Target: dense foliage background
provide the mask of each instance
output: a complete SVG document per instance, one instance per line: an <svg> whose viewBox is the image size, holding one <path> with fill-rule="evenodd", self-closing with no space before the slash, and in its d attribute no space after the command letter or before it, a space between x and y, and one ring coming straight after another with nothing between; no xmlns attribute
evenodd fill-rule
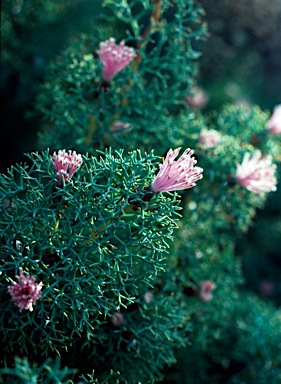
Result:
<svg viewBox="0 0 281 384"><path fill-rule="evenodd" d="M184 349L178 349L174 356L169 354L169 344L163 345L163 383L262 383L270 382L277 384L280 377L280 344L281 266L280 246L281 230L281 188L270 195L255 215L245 211L246 223L241 219L238 225L222 226L206 233L212 225L209 215L210 206L216 202L217 187L213 187L214 201L210 201L207 188L202 187L200 194L195 191L192 199L187 195L181 195L186 206L183 219L175 236L171 264L177 271L177 276L159 277L153 293L162 304L161 322L156 309L151 307L141 299L126 314L129 326L142 312L144 328L154 321L157 332L173 342L185 345ZM45 117L53 113L59 115L65 106L59 103L55 106L55 85L74 84L78 69L71 52L84 54L85 47L94 48L88 33L94 33L96 42L105 40L109 36L114 36L119 40L123 38L124 24L115 19L110 23L104 17L108 12L99 0L45 1L6 1L2 2L1 17L1 105L3 137L1 141L1 172L6 174L7 168L26 159L23 153L41 150L49 140L51 149L55 140L64 140L57 135L46 136L46 122L38 112L47 111ZM240 127L255 121L254 129L261 130L276 105L281 103L281 57L280 42L281 1L251 0L217 1L215 7L208 1L203 0L198 4L201 25L200 39L192 41L194 57L189 59L187 86L191 87L195 82L207 92L207 101L195 121L192 109L178 118L178 126L190 125L190 131L197 134L206 120L228 134L228 125ZM210 279L217 280L215 292L217 299L204 310L197 302L196 283ZM126 148L133 149L144 144L148 152L152 149L161 125L161 105L155 113L153 139L150 143L142 142L142 137L132 134ZM147 332L137 353L144 357L153 343L153 337ZM190 320L189 328L183 328L179 336L174 330L174 324L187 316ZM237 217L243 217L243 209L252 204L259 207L255 199L245 198L245 206L235 206ZM198 250L202 243L203 231L205 249L209 249L210 263L206 263ZM226 213L221 220L227 222L230 208L223 191L221 206ZM178 143L185 134L179 130L178 136L174 133L169 136L169 143ZM225 139L224 149L239 147L234 139ZM127 362L116 358L112 366L125 370ZM149 109L150 98L139 85L139 91L148 98L141 107ZM160 357L152 351L144 358L145 362ZM191 298L189 311L182 305L183 297ZM165 154L165 143L155 149L158 156ZM96 64L89 59L88 70L98 71ZM273 146L276 156L280 156L280 142ZM108 381L117 382L119 374L113 372ZM140 363L135 369L140 376L145 374ZM151 154L151 169L156 169L156 159ZM171 113L178 109L176 103L167 107ZM174 123L165 117L169 133ZM125 147L126 142L122 140L112 145ZM159 203L164 212L166 203L160 199ZM100 372L103 382L108 382L100 367ZM59 365L53 365L53 372L59 372ZM118 171L121 164L111 160ZM131 374L128 383L137 383ZM77 201L85 195L77 191ZM138 78L136 72L132 77L136 85ZM204 153L199 153L199 160L204 161ZM42 373L45 368L43 359L40 363ZM215 168L216 163L210 160L209 166ZM132 88L129 98L134 96L135 88ZM206 196L206 204L201 203L202 196ZM177 295L171 296L177 290L177 286L181 287ZM187 257L176 263L186 252ZM133 160L133 167L137 163L143 160ZM136 334L143 332L141 328L135 330ZM106 354L106 346L99 353ZM249 116L247 107L254 111ZM19 361L18 372L24 361ZM79 113L70 116L79 119ZM97 382L93 374L91 383ZM143 122L140 118L138 123L141 128ZM123 338L129 337L126 329ZM247 141L247 133L241 136ZM161 377L155 368L155 376ZM70 67L74 72L63 70ZM233 261L233 252L238 258ZM133 106L132 115L137 113ZM173 204L178 204L173 196ZM247 231L239 230L244 226ZM243 272L241 279L240 266Z"/></svg>

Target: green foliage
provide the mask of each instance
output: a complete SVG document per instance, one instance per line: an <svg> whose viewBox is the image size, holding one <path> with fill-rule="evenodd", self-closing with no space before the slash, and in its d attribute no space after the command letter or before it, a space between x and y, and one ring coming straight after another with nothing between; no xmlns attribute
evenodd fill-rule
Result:
<svg viewBox="0 0 281 384"><path fill-rule="evenodd" d="M186 383L202 384L209 383L213 384L222 383L264 383L271 382L275 384L279 383L281 378L281 356L279 347L281 334L280 323L280 310L272 316L274 309L256 298L244 292L237 296L230 292L229 294L203 311L194 318L194 331L190 346L176 353L178 363L167 374L167 381L172 384L177 382ZM212 324L211 328L205 324Z"/></svg>
<svg viewBox="0 0 281 384"><path fill-rule="evenodd" d="M178 137L175 141L182 141L185 134L184 128L175 132L174 126L188 124L193 117L185 117L185 121L180 117L180 122L168 116L171 112L175 115L184 109L186 96L189 92L197 71L196 59L199 54L192 49L191 41L205 37L206 33L204 24L200 25L202 10L191 1L174 3L165 2L159 15L159 19L150 25L149 18L151 11L163 3L132 2L108 2L110 8L122 22L122 28L128 28L129 36L121 36L131 46L135 47L138 54L138 59L114 78L105 92L101 82L101 65L96 52L100 43L95 34L80 37L69 47L49 66L43 87L37 99L36 106L39 116L43 116L45 128L40 134L41 148L51 147L55 149L72 146L83 152L110 146L119 148L124 146L128 149L143 148L151 150L155 141L159 142L160 150L163 154L175 142L174 135ZM112 126L115 122L120 120L131 125L132 133L123 135L113 135ZM167 143L167 132L171 132L170 137Z"/></svg>
<svg viewBox="0 0 281 384"><path fill-rule="evenodd" d="M40 317L41 325L45 324L43 332L29 341L36 349L38 344L42 345L44 353L60 344L65 347L67 343L59 319L64 319L65 324L74 334L86 328L87 338L96 337L92 332L98 319L89 322L90 317L107 314L112 310L117 310L133 302L133 297L139 293L139 285L144 282L148 284L153 275L163 268L163 256L176 224L172 216L178 210L176 196L165 197L158 195L149 202L144 202L145 188L151 179L154 155L147 155L143 159L139 152L134 152L128 159L124 159L121 152L117 152L115 156L108 152L99 161L95 158L85 159L77 180L66 184L63 188L57 187L57 178L47 152L42 155L34 155L30 158L35 162L29 170L24 166L15 166L1 181L1 192L8 205L3 210L2 230L3 256L5 263L2 278L8 282L20 266L27 269L31 274L44 281L44 292L41 303ZM24 315L19 318L11 319L9 314L14 305L9 300L3 304L4 321L12 322L19 330L23 339L22 348L25 349L25 327L23 323ZM26 326L36 326L37 313L26 314ZM6 337L9 344L18 343L18 336L14 330ZM54 333L57 339L53 346Z"/></svg>
<svg viewBox="0 0 281 384"><path fill-rule="evenodd" d="M219 131L235 137L239 137L242 142L251 144L261 150L263 154L270 154L275 160L280 161L280 141L277 135L269 134L266 127L267 122L269 119L270 115L269 111L262 111L258 105L253 106L240 104L236 105L227 105L222 108L221 112L216 114L215 121L216 119L215 126Z"/></svg>
<svg viewBox="0 0 281 384"><path fill-rule="evenodd" d="M245 280L237 242L253 224L257 213L266 207L268 193L255 194L238 183L234 175L246 152L253 155L258 148L265 155L272 155L275 162L280 161L280 137L269 134L265 126L270 114L257 106L225 104L220 110L203 113L189 106L186 99L198 79L198 42L207 36L203 9L194 0L114 0L66 3L50 1L22 2L20 12L9 20L6 4L4 10L4 42L12 35L12 49L5 49L5 79L20 41L16 26L30 26L27 32L34 36L38 31L37 27L61 23L65 28L55 58L50 54L39 72L44 75L29 117L36 117L40 127L37 145L42 152L28 153L26 162L15 165L0 176L1 222L0 324L3 331L3 346L0 359L6 365L0 373L10 382L59 382L101 384L158 382L204 384L277 382L280 376L280 312L241 290ZM194 148L198 165L204 169L204 177L194 188L176 193L152 193L149 187L168 149ZM99 43L111 37L135 49L138 57L106 84L102 79L102 66L97 53ZM31 312L19 309L11 299L8 289L20 269L44 284L41 295ZM83 154L83 164L73 177L60 185L51 158L52 151L71 149ZM85 21L86 31L76 25L70 33L71 17L79 8L87 20L96 4L96 12L92 25ZM220 138L213 146L205 147L201 141L202 129L216 130ZM114 123L126 123L127 130L114 131ZM33 73L28 65L19 68L31 73L24 84L31 83ZM203 285L211 282L209 296L202 296ZM30 44L30 52L37 52L36 45ZM21 57L27 57L24 46Z"/></svg>
<svg viewBox="0 0 281 384"><path fill-rule="evenodd" d="M281 215L281 192L280 188L266 201L265 209L259 212L253 226L249 230L246 236L240 237L236 246L238 254L242 256L243 264L243 272L245 276L245 287L259 295L266 301L273 301L278 308L281 303L281 283L280 259Z"/></svg>
<svg viewBox="0 0 281 384"><path fill-rule="evenodd" d="M200 221L212 211L216 214L216 219L213 225L217 228L217 236L222 232L228 232L232 237L234 232L238 235L240 231L245 232L251 223L257 208L262 208L266 200L266 194L258 195L248 191L243 187L235 182L235 176L237 165L242 163L244 153L249 152L252 156L255 151L254 147L241 142L241 140L234 137L225 135L215 149L202 149L198 154L198 159L200 163L206 171L204 174L204 179L200 193L194 195L194 201L197 207L197 216Z"/></svg>
<svg viewBox="0 0 281 384"><path fill-rule="evenodd" d="M16 351L44 355L86 348L85 358L94 359L95 366L99 368L98 357L103 363L101 373L110 372L111 367L123 368L123 375L130 361L136 367L134 360L141 356L145 347L156 337L158 343L147 357L145 368L140 362L137 372L138 376L153 378L163 364L173 362L173 354L169 344L182 345L184 340L179 335L184 324L178 308L174 300L160 299L155 306L146 306L143 297L159 272L165 269L165 258L179 214L179 201L176 194L153 195L145 189L150 184L155 168L155 160L161 160L152 153L142 156L138 150L125 157L120 150L114 154L107 150L100 158L84 157L83 164L76 176L60 188L48 151L41 154L30 154L31 165L17 165L1 178L2 213L1 228L2 239L1 300L1 327L4 331L4 351ZM41 298L33 312L20 312L11 301L7 290L20 267L44 284ZM128 310L126 324L120 332L114 330L110 320L114 312ZM136 311L129 308L133 303L139 307ZM116 349L125 350L114 358ZM166 351L159 354L163 344ZM138 343L132 346L132 338Z"/></svg>
<svg viewBox="0 0 281 384"><path fill-rule="evenodd" d="M52 51L52 45L42 45L42 35L46 33L42 27L56 24L65 13L69 10L69 6L65 0L60 0L55 2L51 0L44 1L40 0L26 1L13 0L3 2L1 9L1 44L2 48L1 63L1 85L2 89L11 88L14 92L15 83L18 83L17 93L14 100L16 105L26 105L34 95L38 86L39 78L42 74L46 58L50 56ZM53 41L49 32L49 41ZM28 89L23 92L24 86ZM32 71L29 70L32 65Z"/></svg>
<svg viewBox="0 0 281 384"><path fill-rule="evenodd" d="M26 358L15 357L14 368L4 368L0 369L0 380L5 379L5 383L22 384L37 384L39 379L41 384L53 384L51 383L63 384L70 383L69 377L73 376L74 370L65 368L61 369L60 366L60 359L58 358L52 362L49 358L39 367L35 364L31 366Z"/></svg>

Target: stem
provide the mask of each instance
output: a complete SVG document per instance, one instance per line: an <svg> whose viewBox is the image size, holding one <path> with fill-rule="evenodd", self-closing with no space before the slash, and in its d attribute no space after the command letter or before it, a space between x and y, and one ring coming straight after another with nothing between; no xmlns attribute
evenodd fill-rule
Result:
<svg viewBox="0 0 281 384"><path fill-rule="evenodd" d="M161 11L163 0L154 0L154 6L150 20L149 24L147 26L142 36L140 36L141 41L142 40L145 40L149 35L151 33L152 27L156 25L158 23L161 13ZM138 62L142 61L141 60L141 56L139 54L136 60ZM141 45L139 41L138 46L138 48L139 50Z"/></svg>
<svg viewBox="0 0 281 384"><path fill-rule="evenodd" d="M90 122L89 129L87 134L86 141L87 144L91 143L93 134L97 129L97 126L95 116L91 114L89 117Z"/></svg>
<svg viewBox="0 0 281 384"><path fill-rule="evenodd" d="M154 0L154 8L151 17L150 22L147 27L144 33L141 38L144 40L147 38L151 30L153 24L154 26L158 21L160 17L161 13L162 4L163 0Z"/></svg>

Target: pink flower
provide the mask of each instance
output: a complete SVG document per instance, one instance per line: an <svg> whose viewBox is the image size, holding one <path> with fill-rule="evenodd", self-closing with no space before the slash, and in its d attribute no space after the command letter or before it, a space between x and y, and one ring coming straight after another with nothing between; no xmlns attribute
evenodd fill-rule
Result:
<svg viewBox="0 0 281 384"><path fill-rule="evenodd" d="M273 113L268 121L266 125L266 127L271 134L281 134L281 104L275 107Z"/></svg>
<svg viewBox="0 0 281 384"><path fill-rule="evenodd" d="M275 173L276 165L272 163L272 158L269 156L262 158L262 155L260 151L256 151L250 159L250 153L245 153L242 163L237 166L236 176L235 177L237 182L250 191L254 193L259 194L266 192L275 191L276 189L277 180L274 174Z"/></svg>
<svg viewBox="0 0 281 384"><path fill-rule="evenodd" d="M154 295L150 292L149 291L145 293L144 297L144 301L148 304L152 302Z"/></svg>
<svg viewBox="0 0 281 384"><path fill-rule="evenodd" d="M133 48L128 47L124 45L124 41L117 45L114 38L110 38L110 39L100 43L99 48L97 52L101 61L102 65L102 77L105 82L109 82L115 75L123 69L137 56Z"/></svg>
<svg viewBox="0 0 281 384"><path fill-rule="evenodd" d="M202 148L207 149L214 147L218 144L219 144L221 140L221 133L213 129L207 130L209 129L203 128L200 133L199 142L199 144Z"/></svg>
<svg viewBox="0 0 281 384"><path fill-rule="evenodd" d="M115 327L119 327L125 323L125 322L124 318L122 314L118 312L114 312L113 315L112 319L111 317L111 322Z"/></svg>
<svg viewBox="0 0 281 384"><path fill-rule="evenodd" d="M160 170L156 177L150 186L150 190L155 193L160 192L173 191L187 189L191 188L196 185L196 181L200 180L204 176L202 175L203 169L194 165L198 162L192 156L194 151L189 148L184 151L184 152L177 161L173 161L178 155L181 149L182 148L178 148L174 150L170 149L167 154L163 164L159 165Z"/></svg>
<svg viewBox="0 0 281 384"><path fill-rule="evenodd" d="M28 273L26 276L23 275L22 268L19 268L19 276L16 277L20 283L17 283L13 281L13 285L8 288L9 292L12 297L13 302L19 307L21 312L24 309L28 309L29 311L33 311L33 306L36 302L41 296L41 290L44 284L41 282L37 284L34 277L30 277Z"/></svg>
<svg viewBox="0 0 281 384"><path fill-rule="evenodd" d="M198 296L202 301L206 302L210 301L213 297L212 291L214 290L215 286L215 284L211 281L203 281L200 286L198 294Z"/></svg>
<svg viewBox="0 0 281 384"><path fill-rule="evenodd" d="M117 136L122 135L128 132L132 129L132 125L130 123L126 123L122 121L118 120L111 126L111 131L112 131L114 136Z"/></svg>
<svg viewBox="0 0 281 384"><path fill-rule="evenodd" d="M62 181L63 179L70 180L74 173L79 169L82 164L82 156L74 151L72 152L70 149L67 153L65 150L59 150L58 153L54 152L53 157L51 161L59 177L58 184L62 186Z"/></svg>
<svg viewBox="0 0 281 384"><path fill-rule="evenodd" d="M196 86L194 87L193 87L191 91L191 95L186 96L186 101L188 102L189 106L195 109L200 109L204 107L207 103L209 99L208 95L207 94L201 87Z"/></svg>
<svg viewBox="0 0 281 384"><path fill-rule="evenodd" d="M262 280L260 284L259 285L259 290L261 295L264 296L270 296L274 293L275 289L274 284L271 280Z"/></svg>

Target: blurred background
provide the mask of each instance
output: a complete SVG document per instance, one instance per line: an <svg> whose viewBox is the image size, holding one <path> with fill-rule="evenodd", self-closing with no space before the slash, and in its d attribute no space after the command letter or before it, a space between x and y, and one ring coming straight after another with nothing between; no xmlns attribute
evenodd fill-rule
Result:
<svg viewBox="0 0 281 384"><path fill-rule="evenodd" d="M271 109L281 101L281 0L267 0L238 0L234 1L224 0L216 1L216 6L209 1L202 0L201 3L206 12L206 18L209 28L210 36L207 42L202 45L201 71L199 80L210 95L208 109L219 109L222 103L243 101L253 104L257 104L263 109Z"/></svg>
<svg viewBox="0 0 281 384"><path fill-rule="evenodd" d="M224 0L217 1L215 5L207 0L202 0L201 3L206 13L206 19L209 29L209 38L201 47L202 56L200 60L201 64L199 78L199 82L208 95L209 99L204 111L220 110L222 104L244 102L250 105L259 105L261 109L272 112L274 107L281 103L281 0L268 1L264 0L238 0L234 1ZM265 300L273 302L279 308L281 304L281 202L280 171L279 167L279 186L276 192L270 194L264 210L258 212L253 224L247 234L238 239L236 246L237 254L242 256L245 281L244 287L254 292ZM280 154L281 152L281 137L280 139Z"/></svg>
<svg viewBox="0 0 281 384"><path fill-rule="evenodd" d="M11 165L24 159L24 153L37 150L37 134L41 124L32 113L35 98L43 79L47 64L75 37L95 26L95 17L103 11L99 0L4 0L1 4L1 114L2 123L1 158L0 164L1 172L5 172ZM263 109L272 112L275 106L281 102L281 0L238 0L234 1L220 0L213 2L203 0L199 2L205 10L205 19L209 28L209 38L204 42L198 42L197 49L201 51L198 83L208 95L208 101L202 112L219 111L224 104L244 102L250 105L258 105ZM244 288L254 292L259 296L279 307L281 302L281 187L278 191L270 194L265 209L258 213L249 232L237 240L237 252L242 258L245 280Z"/></svg>

